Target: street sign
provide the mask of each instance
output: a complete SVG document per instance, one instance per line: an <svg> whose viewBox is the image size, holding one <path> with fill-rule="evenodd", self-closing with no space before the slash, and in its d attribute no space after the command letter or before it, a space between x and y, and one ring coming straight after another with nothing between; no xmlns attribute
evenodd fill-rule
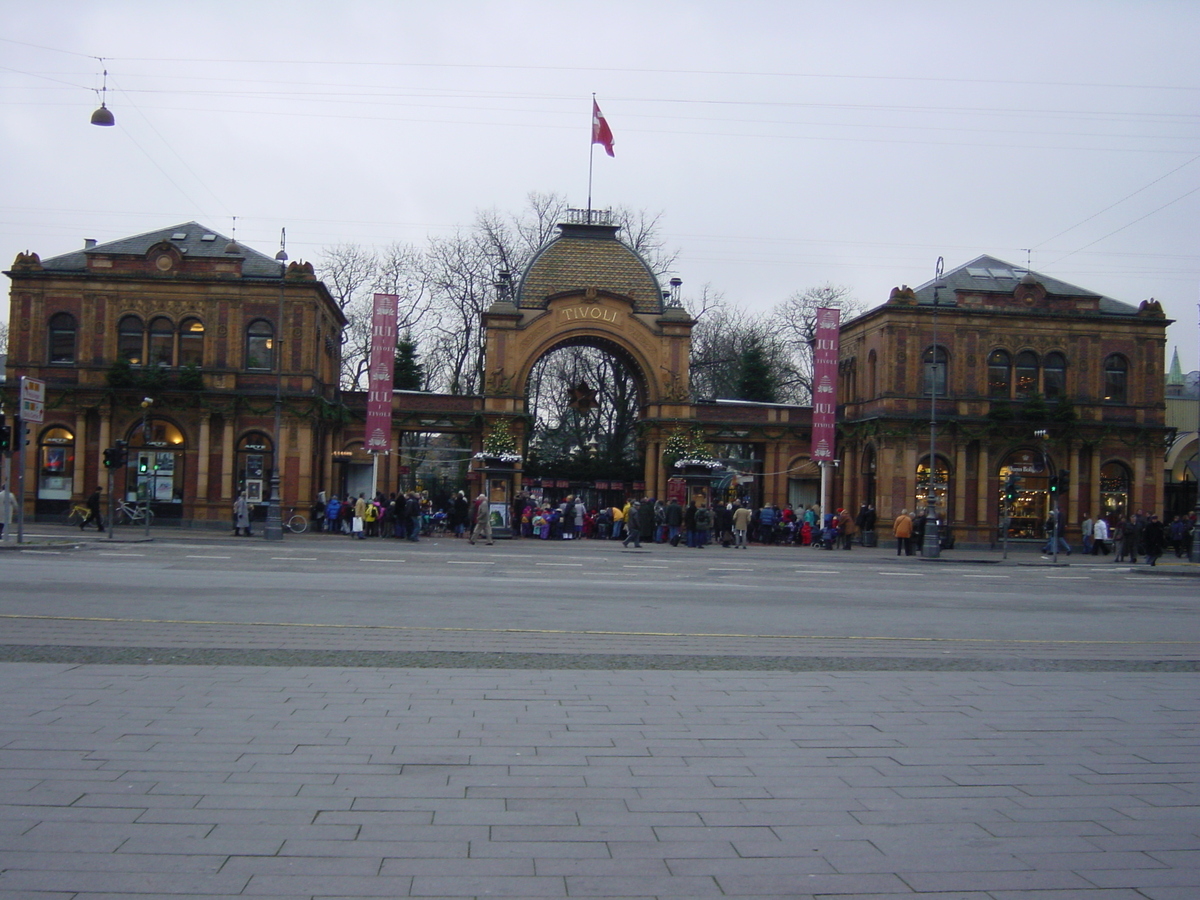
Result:
<svg viewBox="0 0 1200 900"><path fill-rule="evenodd" d="M45 382L27 377L23 375L20 380L20 419L25 422L41 424L43 420L45 392Z"/></svg>

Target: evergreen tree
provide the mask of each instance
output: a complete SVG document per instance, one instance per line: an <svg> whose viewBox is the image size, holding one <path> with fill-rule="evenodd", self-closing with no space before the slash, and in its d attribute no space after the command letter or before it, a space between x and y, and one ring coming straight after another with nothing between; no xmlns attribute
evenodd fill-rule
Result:
<svg viewBox="0 0 1200 900"><path fill-rule="evenodd" d="M758 402L778 402L778 385L776 376L772 370L760 340L756 337L752 337L740 355L739 364L739 377L736 392L736 399Z"/></svg>
<svg viewBox="0 0 1200 900"><path fill-rule="evenodd" d="M416 342L407 336L397 342L394 364L394 389L401 390L424 390L424 374L423 367L420 363Z"/></svg>

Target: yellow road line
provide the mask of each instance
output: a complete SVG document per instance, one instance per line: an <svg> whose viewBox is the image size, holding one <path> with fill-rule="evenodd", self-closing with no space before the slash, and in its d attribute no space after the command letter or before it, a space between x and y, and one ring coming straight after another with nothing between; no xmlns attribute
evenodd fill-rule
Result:
<svg viewBox="0 0 1200 900"><path fill-rule="evenodd" d="M934 643L1080 645L1153 646L1173 645L1184 646L1199 645L1199 641L1153 641L1053 639L925 637L904 637L880 635L830 635L664 632L516 628L482 628L375 624L363 625L332 623L200 620L69 616L29 614L0 614L0 619L17 620L205 626L295 628L305 629L402 631L446 633L564 635L639 637L725 638L815 641L862 641Z"/></svg>

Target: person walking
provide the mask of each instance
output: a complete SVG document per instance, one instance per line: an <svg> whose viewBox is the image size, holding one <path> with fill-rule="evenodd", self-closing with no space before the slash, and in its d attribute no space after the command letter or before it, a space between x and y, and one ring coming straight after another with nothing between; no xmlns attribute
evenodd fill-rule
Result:
<svg viewBox="0 0 1200 900"><path fill-rule="evenodd" d="M244 491L238 493L238 495L234 502L233 509L235 520L235 536L252 536L250 522L250 508Z"/></svg>
<svg viewBox="0 0 1200 900"><path fill-rule="evenodd" d="M635 548L641 548L641 518L640 514L641 508L641 504L637 501L633 501L628 508L628 512L626 516L626 534L622 542L623 547L628 547L632 540Z"/></svg>
<svg viewBox="0 0 1200 900"><path fill-rule="evenodd" d="M1107 521L1103 516L1098 516L1093 525L1093 549L1092 554L1097 556L1102 554L1106 556L1109 554L1109 529Z"/></svg>
<svg viewBox="0 0 1200 900"><path fill-rule="evenodd" d="M752 517L752 511L749 506L737 506L733 512L732 527L735 540L734 548L747 549L747 533Z"/></svg>
<svg viewBox="0 0 1200 900"><path fill-rule="evenodd" d="M474 521L474 526L468 541L473 545L479 540L485 540L487 545L493 545L493 540L489 507L486 495L481 492L474 502L472 510Z"/></svg>
<svg viewBox="0 0 1200 900"><path fill-rule="evenodd" d="M1151 566L1155 566L1158 558L1162 556L1166 545L1166 532L1163 524L1155 514L1151 514L1148 518L1143 534L1143 538L1147 560Z"/></svg>
<svg viewBox="0 0 1200 900"><path fill-rule="evenodd" d="M5 528L12 525L17 506L15 496L9 491L7 483L0 487L0 538L2 538Z"/></svg>
<svg viewBox="0 0 1200 900"><path fill-rule="evenodd" d="M1093 550L1093 546L1095 522L1089 513L1081 523L1081 536L1084 555L1094 555Z"/></svg>
<svg viewBox="0 0 1200 900"><path fill-rule="evenodd" d="M843 550L851 550L854 536L857 532L857 525L855 520L850 514L848 510L843 510L840 512L839 525L839 535L841 542L841 546Z"/></svg>
<svg viewBox="0 0 1200 900"><path fill-rule="evenodd" d="M913 533L913 521L906 509L902 509L893 524L893 532L897 540L897 555L911 556L912 552L911 541Z"/></svg>

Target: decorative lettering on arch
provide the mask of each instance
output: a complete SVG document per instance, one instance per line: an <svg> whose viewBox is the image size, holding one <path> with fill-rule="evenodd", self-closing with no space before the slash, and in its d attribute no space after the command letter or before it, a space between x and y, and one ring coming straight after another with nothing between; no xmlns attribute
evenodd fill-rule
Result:
<svg viewBox="0 0 1200 900"><path fill-rule="evenodd" d="M566 307L560 310L562 319L569 322L582 321L602 321L612 323L616 323L618 319L618 311L595 305L581 305Z"/></svg>

